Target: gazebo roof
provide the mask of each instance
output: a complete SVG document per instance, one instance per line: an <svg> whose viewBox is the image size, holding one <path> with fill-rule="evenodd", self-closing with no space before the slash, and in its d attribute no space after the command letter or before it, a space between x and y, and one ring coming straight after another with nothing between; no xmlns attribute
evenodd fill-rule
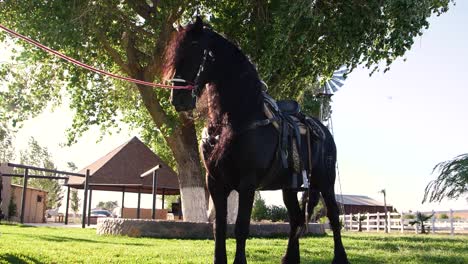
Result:
<svg viewBox="0 0 468 264"><path fill-rule="evenodd" d="M140 175L158 165L163 166L157 172L157 193L170 195L173 194L179 194L179 187L177 175L166 163L142 142L136 136L129 141L118 147L88 166L82 169L79 173L85 174L87 169L90 169L89 185L92 190L117 191L152 193L152 177L148 177L140 178ZM68 182L68 186L79 189L84 189L84 177L71 176Z"/></svg>

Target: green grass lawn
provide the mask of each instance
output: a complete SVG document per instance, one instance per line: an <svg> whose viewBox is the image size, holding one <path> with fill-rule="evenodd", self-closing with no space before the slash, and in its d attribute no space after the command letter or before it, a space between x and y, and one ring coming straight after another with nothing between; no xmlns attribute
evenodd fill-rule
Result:
<svg viewBox="0 0 468 264"><path fill-rule="evenodd" d="M118 236L97 236L94 229L32 227L0 224L0 263L171 263L212 263L213 240L191 240L140 238L134 238ZM346 231L343 235L344 244L347 250L349 258L352 263L468 263L468 236L416 235L351 233ZM278 263L286 247L287 238L251 238L247 243L247 256L249 263ZM333 244L332 234L320 237L307 237L301 239L301 251L302 263L330 263L332 258ZM235 249L235 242L232 238L227 243L229 262L232 263Z"/></svg>

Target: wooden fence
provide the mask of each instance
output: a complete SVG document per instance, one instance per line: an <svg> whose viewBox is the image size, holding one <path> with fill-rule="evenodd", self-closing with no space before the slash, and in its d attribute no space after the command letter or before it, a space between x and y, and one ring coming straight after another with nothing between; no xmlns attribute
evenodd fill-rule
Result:
<svg viewBox="0 0 468 264"><path fill-rule="evenodd" d="M387 217L385 217L385 213L373 213L341 215L340 218L345 229L352 231L359 231L359 220L362 216L364 218L361 222L361 230L363 231L384 232L388 227L388 232L410 232L421 233L421 226L417 224L411 225L410 222L416 219L415 213L405 213L387 213ZM452 216L454 211L450 210L449 217L448 219L438 219L434 213L433 217L424 223L426 231L430 233L440 232L449 233L452 235L456 232L468 232L468 219L456 219Z"/></svg>

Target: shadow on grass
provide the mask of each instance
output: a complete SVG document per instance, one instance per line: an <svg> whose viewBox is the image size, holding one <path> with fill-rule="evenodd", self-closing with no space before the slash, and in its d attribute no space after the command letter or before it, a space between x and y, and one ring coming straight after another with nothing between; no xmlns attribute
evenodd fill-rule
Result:
<svg viewBox="0 0 468 264"><path fill-rule="evenodd" d="M133 243L122 241L104 241L88 239L69 237L64 236L46 235L37 235L25 234L7 233L3 233L5 234L9 234L17 236L21 236L29 238L33 237L42 240L51 242L64 243L73 242L71 243L78 242L96 244L109 244L118 245L139 246L148 247L152 245L141 243Z"/></svg>
<svg viewBox="0 0 468 264"><path fill-rule="evenodd" d="M23 228L37 228L37 226L35 226L24 224L18 224L18 227Z"/></svg>
<svg viewBox="0 0 468 264"><path fill-rule="evenodd" d="M375 257L359 255L360 256L348 256L349 261L354 264L361 263L373 263L371 264L378 263L382 263L384 262L380 259ZM325 257L309 256L305 256L301 258L301 263L308 263L327 264L332 263L333 257Z"/></svg>
<svg viewBox="0 0 468 264"><path fill-rule="evenodd" d="M21 224L16 222L5 221L1 221L0 223L0 227L1 225L10 226L14 226L22 228L24 228L37 227L35 226L25 224Z"/></svg>
<svg viewBox="0 0 468 264"><path fill-rule="evenodd" d="M289 236L287 234L281 235L283 234L277 234L275 235L262 235L264 236L256 235L249 235L249 238L268 239L283 239L288 240ZM320 238L327 237L329 236L325 233L326 234L309 234L301 235L300 238ZM234 236L228 236L228 238L236 239L235 238Z"/></svg>
<svg viewBox="0 0 468 264"><path fill-rule="evenodd" d="M111 244L116 245L121 244L119 245L138 246L142 246L146 247L151 245L146 244L142 243L131 243L127 242L111 241L104 241L87 239L79 238L67 237L48 235L38 235L37 237L42 240L46 240L46 241L63 243L72 242L95 243L93 244Z"/></svg>
<svg viewBox="0 0 468 264"><path fill-rule="evenodd" d="M34 258L28 256L22 255L2 254L0 254L0 262L6 261L8 263L23 264L30 263L41 264L46 262L42 262Z"/></svg>
<svg viewBox="0 0 468 264"><path fill-rule="evenodd" d="M425 263L430 264L432 263L437 264L441 263L460 264L467 264L466 260L462 257L450 256L430 255L428 256L424 255L417 258L417 262L420 263Z"/></svg>
<svg viewBox="0 0 468 264"><path fill-rule="evenodd" d="M401 241L414 243L415 242L438 242L436 243L442 242L464 240L462 239L453 238L445 237L438 237L422 235L414 236L405 235L399 236L392 236L394 235L385 236L383 233L381 236L377 235L367 235L365 234L361 236L361 235L354 236L345 234L343 237L348 240L353 240L364 241L362 240L371 241L377 241L381 242L386 241Z"/></svg>

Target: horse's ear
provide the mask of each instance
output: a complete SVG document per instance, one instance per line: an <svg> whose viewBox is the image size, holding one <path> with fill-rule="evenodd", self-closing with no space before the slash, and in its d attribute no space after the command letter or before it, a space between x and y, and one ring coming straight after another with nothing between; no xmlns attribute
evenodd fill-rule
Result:
<svg viewBox="0 0 468 264"><path fill-rule="evenodd" d="M201 17L199 16L197 16L194 24L194 32L196 32L201 33L203 29L203 21Z"/></svg>

